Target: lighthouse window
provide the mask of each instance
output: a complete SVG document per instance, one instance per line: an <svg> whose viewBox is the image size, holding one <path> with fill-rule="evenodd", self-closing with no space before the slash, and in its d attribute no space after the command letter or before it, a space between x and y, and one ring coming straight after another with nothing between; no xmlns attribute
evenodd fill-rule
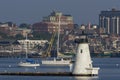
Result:
<svg viewBox="0 0 120 80"><path fill-rule="evenodd" d="M83 52L81 48L81 54Z"/></svg>

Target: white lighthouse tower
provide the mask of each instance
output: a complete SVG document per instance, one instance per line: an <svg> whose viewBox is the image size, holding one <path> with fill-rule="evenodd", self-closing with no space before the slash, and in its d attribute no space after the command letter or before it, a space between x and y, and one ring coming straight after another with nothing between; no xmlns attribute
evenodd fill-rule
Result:
<svg viewBox="0 0 120 80"><path fill-rule="evenodd" d="M75 62L73 66L72 73L72 75L81 76L91 76L98 75L98 72L99 68L93 68L92 63L92 62L89 49L88 41L87 37L83 32L81 37L80 35L80 38L76 39L75 38L75 43L79 44L78 45L78 47L76 55Z"/></svg>

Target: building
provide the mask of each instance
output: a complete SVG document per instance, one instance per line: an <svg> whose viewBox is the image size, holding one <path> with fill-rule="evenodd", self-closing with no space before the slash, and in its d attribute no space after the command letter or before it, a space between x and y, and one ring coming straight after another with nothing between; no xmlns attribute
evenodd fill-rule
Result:
<svg viewBox="0 0 120 80"><path fill-rule="evenodd" d="M38 45L42 46L46 44L44 43L48 43L48 40L18 40L18 41L24 50L27 44L27 48L30 49L31 49L37 46Z"/></svg>
<svg viewBox="0 0 120 80"><path fill-rule="evenodd" d="M74 27L73 21L73 17L70 15L65 15L60 12L57 12L53 11L49 16L45 17L44 16L42 22L37 23L33 24L32 28L33 32L49 32L50 33L59 31L58 30L59 24L60 22L60 32L62 33L66 30L72 30Z"/></svg>
<svg viewBox="0 0 120 80"><path fill-rule="evenodd" d="M24 37L26 37L26 34L30 34L31 33L31 29L27 29L17 28L16 30L16 34L20 34Z"/></svg>
<svg viewBox="0 0 120 80"><path fill-rule="evenodd" d="M14 23L10 22L5 22L7 23L0 23L0 32L8 35L9 36L15 36L16 35L15 31L17 28L17 27Z"/></svg>
<svg viewBox="0 0 120 80"><path fill-rule="evenodd" d="M100 27L105 29L106 33L111 34L120 34L120 10L113 9L111 10L105 11L101 11L101 13L99 15L99 25Z"/></svg>

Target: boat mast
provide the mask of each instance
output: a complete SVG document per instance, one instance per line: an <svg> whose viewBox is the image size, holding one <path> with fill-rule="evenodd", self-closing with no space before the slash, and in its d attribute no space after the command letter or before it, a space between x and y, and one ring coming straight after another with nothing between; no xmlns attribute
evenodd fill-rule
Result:
<svg viewBox="0 0 120 80"><path fill-rule="evenodd" d="M26 34L25 45L25 47L26 59L28 58L27 53L28 53L27 46L28 48L27 40L28 42L27 36L27 32Z"/></svg>
<svg viewBox="0 0 120 80"><path fill-rule="evenodd" d="M57 47L57 56L59 52L59 44L60 32L60 25L61 21L60 23L61 14L59 14L59 18L58 29L58 34Z"/></svg>

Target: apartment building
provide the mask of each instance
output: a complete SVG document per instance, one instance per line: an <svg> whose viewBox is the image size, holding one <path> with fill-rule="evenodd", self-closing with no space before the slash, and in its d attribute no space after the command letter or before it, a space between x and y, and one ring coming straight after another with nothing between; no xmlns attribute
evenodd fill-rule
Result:
<svg viewBox="0 0 120 80"><path fill-rule="evenodd" d="M101 13L99 15L99 25L100 27L105 29L106 33L111 34L120 34L120 10L113 9L111 10L101 11Z"/></svg>
<svg viewBox="0 0 120 80"><path fill-rule="evenodd" d="M61 12L57 12L53 11L49 16L45 17L44 16L42 22L39 22L32 25L32 30L35 32L47 32L52 33L53 32L57 32L60 25L60 32L63 33L64 33L65 30L72 30L74 28L73 17L70 15L65 15Z"/></svg>

